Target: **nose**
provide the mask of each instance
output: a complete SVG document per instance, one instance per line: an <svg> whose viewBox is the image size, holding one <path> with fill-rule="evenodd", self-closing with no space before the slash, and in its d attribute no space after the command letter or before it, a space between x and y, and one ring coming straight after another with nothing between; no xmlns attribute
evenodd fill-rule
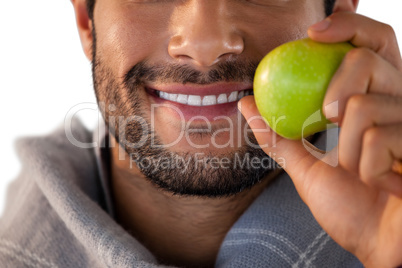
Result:
<svg viewBox="0 0 402 268"><path fill-rule="evenodd" d="M196 0L187 2L189 3L177 10L173 14L172 23L173 35L169 41L168 50L169 54L172 58L179 59L188 63L203 67L209 67L232 55L242 54L244 47L244 42L242 36L237 32L235 25L231 22L230 15L224 3L228 1L214 0Z"/></svg>

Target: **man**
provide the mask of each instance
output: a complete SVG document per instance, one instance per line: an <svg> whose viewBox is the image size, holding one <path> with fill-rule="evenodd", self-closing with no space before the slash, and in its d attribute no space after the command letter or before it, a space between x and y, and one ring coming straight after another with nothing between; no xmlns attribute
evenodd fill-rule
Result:
<svg viewBox="0 0 402 268"><path fill-rule="evenodd" d="M8 266L152 267L166 265L190 267L285 267L289 266L350 267L396 267L402 264L402 212L402 178L398 170L402 156L402 61L391 27L354 14L358 0L338 0L332 10L332 1L303 0L293 1L263 0L238 1L228 0L143 1L72 0L85 55L92 61L96 96L107 126L107 133L96 143L103 149L93 152L87 145L92 142L90 134L74 121L48 138L28 139L20 142L20 155L26 166L21 176L10 189L10 198L2 220L0 258ZM340 113L335 121L342 126L339 141L339 165L327 165L334 152L319 161L300 142L282 139L276 136L259 116L252 96L241 97L250 93L256 65L266 53L283 43L307 36L314 40L327 43L348 41L357 47L346 56L330 85L323 106L338 100ZM309 209L298 198L289 177ZM325 19L325 7L335 13ZM323 138L313 141L318 147ZM237 105L245 117L240 116Z"/></svg>

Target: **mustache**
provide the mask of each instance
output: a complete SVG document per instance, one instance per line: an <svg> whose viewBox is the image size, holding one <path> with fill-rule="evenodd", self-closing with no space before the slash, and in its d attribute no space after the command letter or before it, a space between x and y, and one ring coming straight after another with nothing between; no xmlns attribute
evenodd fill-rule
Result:
<svg viewBox="0 0 402 268"><path fill-rule="evenodd" d="M188 83L204 85L220 82L253 82L255 71L259 62L227 61L218 64L212 69L207 72L202 72L193 68L189 65L173 64L163 64L150 66L145 62L140 62L131 68L124 77L124 86L129 87L138 86L146 82L177 83L184 84Z"/></svg>

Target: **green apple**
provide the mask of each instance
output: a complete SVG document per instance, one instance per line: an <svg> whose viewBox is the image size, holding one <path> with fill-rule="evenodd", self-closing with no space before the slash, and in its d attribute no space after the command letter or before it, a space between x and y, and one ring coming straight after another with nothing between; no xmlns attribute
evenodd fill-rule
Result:
<svg viewBox="0 0 402 268"><path fill-rule="evenodd" d="M300 139L321 131L325 130L330 122L323 116L322 107L327 88L332 77L341 63L346 53L354 47L349 43L337 43L331 44L323 43L319 43L307 38L283 44L273 50L263 58L257 68L254 81L254 95L258 110L274 131L278 134L289 139Z"/></svg>

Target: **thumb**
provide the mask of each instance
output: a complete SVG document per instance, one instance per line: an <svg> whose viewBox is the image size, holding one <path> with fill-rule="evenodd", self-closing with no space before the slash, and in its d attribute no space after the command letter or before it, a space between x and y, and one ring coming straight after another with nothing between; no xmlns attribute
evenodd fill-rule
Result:
<svg viewBox="0 0 402 268"><path fill-rule="evenodd" d="M314 147L310 144L311 148L305 148L309 145L298 140L289 140L279 136L271 129L259 113L253 96L248 96L241 99L238 104L239 109L247 121L255 136L261 148L275 160L288 174L292 179L301 197L304 201L303 194L309 189L305 189L307 176L306 173L320 160L310 152ZM281 159L281 162L276 160Z"/></svg>

